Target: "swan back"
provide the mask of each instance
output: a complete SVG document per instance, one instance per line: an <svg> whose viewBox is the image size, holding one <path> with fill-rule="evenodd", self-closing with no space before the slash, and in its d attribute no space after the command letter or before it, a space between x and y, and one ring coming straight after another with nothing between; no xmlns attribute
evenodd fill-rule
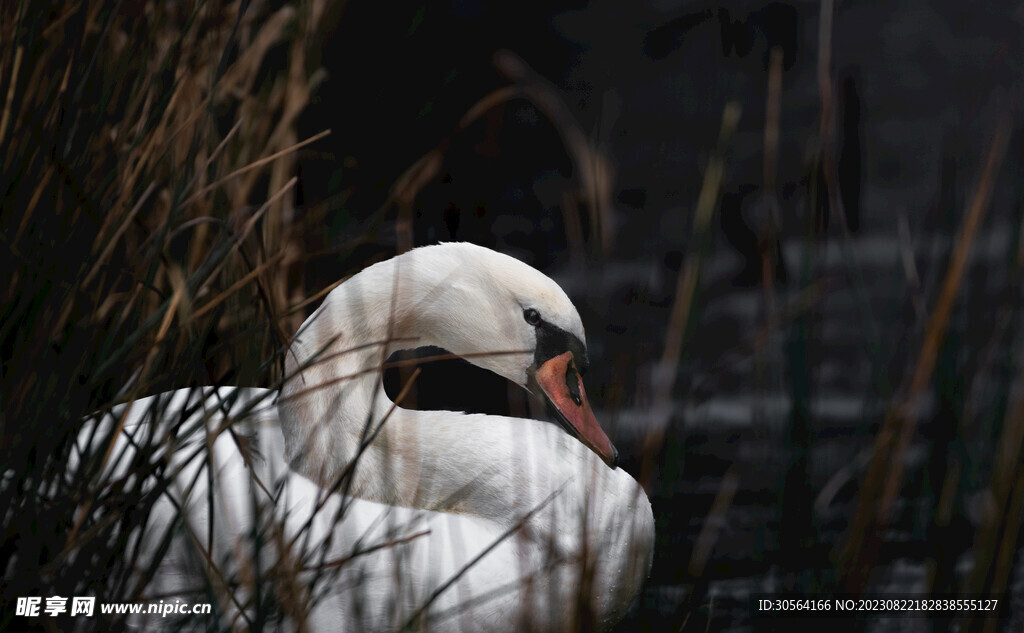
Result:
<svg viewBox="0 0 1024 633"><path fill-rule="evenodd" d="M245 609L254 551L262 569L297 569L303 584L296 599L309 606L293 625L318 630L391 631L418 620L430 631L561 631L580 626L579 613L591 614L593 628L604 628L622 617L650 570L654 522L644 490L623 470L609 467L595 452L552 422L440 411L422 412L395 408L381 389L380 363L397 348L437 344L526 387L545 341L524 318L524 310L535 309L584 356L585 334L577 312L557 283L515 259L464 243L422 248L364 270L335 289L300 329L287 353L287 379L274 407L261 406L254 418L247 403L269 403L273 394L257 390L210 390L174 393L139 401L96 422L119 436L109 464L111 480L126 475L139 434L174 437L161 427L198 402L194 421L176 423L195 430L183 451L169 440L166 460L176 479L153 509L157 522L173 527L181 516L190 536L174 540L152 589L159 595L194 590L196 560L216 561L221 574L241 589L222 604L227 622L234 622L233 608ZM262 460L240 453L235 430L256 434ZM256 426L236 426L234 415L246 415ZM208 459L195 459L196 451L206 447ZM146 414L161 411L164 421ZM146 539L159 544L164 535Z"/></svg>

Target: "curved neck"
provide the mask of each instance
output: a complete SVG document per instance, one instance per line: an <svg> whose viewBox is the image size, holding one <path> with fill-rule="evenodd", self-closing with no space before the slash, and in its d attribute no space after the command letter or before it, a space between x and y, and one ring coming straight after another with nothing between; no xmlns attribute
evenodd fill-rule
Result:
<svg viewBox="0 0 1024 633"><path fill-rule="evenodd" d="M286 356L286 380L279 403L288 461L293 469L325 488L334 489L343 475L351 476L350 494L392 505L457 511L470 501L449 499L453 481L494 471L493 437L510 424L528 421L441 411L411 411L394 406L382 390L382 364L396 350L435 344L460 355L480 348L480 322L492 324L501 316L484 314L486 303L468 295L487 285L479 269L455 260L413 261L414 252L370 267L336 288L299 330ZM526 367L530 353L523 349L523 357L508 353L489 358L474 357L472 362L524 383L514 367ZM471 454L454 454L454 442L472 445ZM508 343L489 341L498 351L507 352ZM496 485L507 473L494 473Z"/></svg>
<svg viewBox="0 0 1024 633"><path fill-rule="evenodd" d="M496 333L514 332L522 320L521 310L508 310L508 301L496 293L487 265L453 258L438 258L417 250L366 269L334 290L299 330L286 356L286 380L279 404L287 455L292 469L327 489L334 489L344 474L353 478L346 489L355 496L392 505L472 514L512 522L582 471L599 478L607 476L603 462L585 446L549 422L445 411L414 411L394 407L382 388L382 363L396 350L433 344L460 355L481 351L500 352L494 355L474 355L468 360L522 385L533 354L525 341L495 340Z"/></svg>
<svg viewBox="0 0 1024 633"><path fill-rule="evenodd" d="M451 247L423 255L419 250L370 267L336 288L300 329L286 354L286 380L277 403L290 467L328 491L342 490L353 496L388 505L464 514L469 521L453 521L452 534L483 535L488 551L494 537L522 528L523 540L515 542L516 560L524 565L577 561L582 554L592 558L587 569L608 569L608 574L594 573L595 583L606 583L593 594L609 601L601 610L610 614L623 612L648 568L653 526L649 505L637 483L621 470L609 469L594 452L553 424L541 421L445 411L413 411L395 407L382 390L382 363L396 350L435 344L459 355L487 351L518 353L466 358L519 384L526 384L525 368L532 362L537 341L514 340L516 328L523 329L521 308L488 275L513 274L492 263L469 260L500 256L485 250ZM570 582L558 582L547 592L540 584L536 596L551 597L555 606L576 598ZM453 552L466 544L434 539L435 551ZM480 530L482 518L501 531ZM641 566L634 565L633 548L640 553Z"/></svg>
<svg viewBox="0 0 1024 633"><path fill-rule="evenodd" d="M431 289L438 289L439 281L410 277L410 271L403 270L398 258L370 267L336 288L300 329L290 346L286 360L286 380L279 403L288 459L293 469L324 487L331 489L346 470L357 464L356 473L384 470L390 453L400 448L395 440L405 431L415 413L392 406L382 389L382 365L391 353L404 347L424 346L423 337L432 338L430 318ZM371 499L406 496L374 486L355 485L352 492Z"/></svg>

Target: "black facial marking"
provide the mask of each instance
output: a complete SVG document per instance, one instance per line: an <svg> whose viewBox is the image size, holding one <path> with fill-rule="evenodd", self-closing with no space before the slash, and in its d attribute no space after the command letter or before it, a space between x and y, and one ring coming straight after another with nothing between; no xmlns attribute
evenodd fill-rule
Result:
<svg viewBox="0 0 1024 633"><path fill-rule="evenodd" d="M585 374L589 366L589 362L584 344L578 337L546 321L542 321L537 327L537 344L535 352L535 367L539 367L552 358L568 351L572 351L576 370L581 376Z"/></svg>

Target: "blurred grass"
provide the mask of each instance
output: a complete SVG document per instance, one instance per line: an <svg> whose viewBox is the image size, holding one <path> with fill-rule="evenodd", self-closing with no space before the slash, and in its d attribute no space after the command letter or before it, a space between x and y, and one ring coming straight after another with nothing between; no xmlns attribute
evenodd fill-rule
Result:
<svg viewBox="0 0 1024 633"><path fill-rule="evenodd" d="M142 564L153 575L159 560L139 561L129 533L143 524L161 489L143 490L138 481L102 482L99 463L86 460L77 472L66 472L71 442L88 414L140 395L199 384L272 385L279 377L279 351L303 315L290 307L304 298L301 276L303 218L295 216L296 151L326 134L299 140L295 123L324 74L306 55L318 41L325 2L125 2L86 0L79 2L7 2L0 5L0 201L0 266L7 276L0 298L0 458L4 471L0 495L0 558L5 564L0 603L11 606L18 595L92 595L112 601L139 595L144 586L132 586L131 567ZM159 441L140 448L134 469L160 478ZM96 618L75 623L103 629L112 624ZM0 610L0 628L7 628L15 611Z"/></svg>
<svg viewBox="0 0 1024 633"><path fill-rule="evenodd" d="M768 54L763 206L749 213L763 222L757 242L764 264L756 329L723 360L696 362L710 367L684 400L704 402L731 370L734 380L751 381L740 393L753 395L753 426L742 431L749 464L719 456L718 492L702 492L697 510L661 510L696 523L723 513L718 502L738 468L744 477L728 515L737 526L716 548L742 543L747 548L722 553L720 565L684 588L688 598L677 601L671 618L658 606L667 625L689 631L748 623L752 608L742 602L744 591L789 591L801 596L921 590L935 597L986 595L1012 601L1020 563L1019 540L1024 494L1021 487L1020 278L1021 209L1017 184L1009 208L996 198L1007 150L1019 176L1019 134L1010 117L996 118L986 127L991 139L947 146L944 160L959 165L972 165L973 186L965 200L944 198L958 183L955 172L939 174L940 203L950 216L946 224L922 211L916 247L910 242L904 217L898 225L905 287L878 284L884 266L871 262L870 240L889 241L884 230L860 237L849 227L838 175L836 128L842 105L836 102L831 46L835 2L824 1L818 26L817 72L820 101L817 134L810 133L802 226L778 226L776 190L777 55ZM857 430L867 442L848 437L843 446L866 445L849 463L829 463L836 437L851 432L821 419L829 399L839 395L863 400ZM822 375L840 359L823 357L824 352L838 353L846 343L858 350L841 362L867 360L868 384L864 392L815 392L838 381ZM742 496L764 490L772 494L774 523L752 530L774 545L753 551L739 526L757 519L761 505ZM801 243L796 283L776 282L774 250L778 237ZM673 434L686 435L684 428L673 428L667 441L676 443L659 457L661 472L685 479L685 469L669 470L669 464L704 454L687 452ZM959 622L963 630L1003 630L1002 616L987 614ZM906 301L908 319L879 322L883 300ZM1013 231L1006 254L991 251L993 225ZM784 414L757 411L762 395L784 398ZM674 568L654 570L665 596L674 588ZM695 444L730 431L703 428L691 431ZM693 545L695 528L681 551L700 561L705 549ZM716 620L712 610L729 610L713 597L723 595L740 602ZM827 305L841 294L852 303L844 315ZM950 250L928 253L921 245L929 237ZM935 283L921 286L916 266L926 266ZM841 622L852 630L870 630L870 620ZM712 255L691 248L688 255L704 265ZM681 539L666 533L660 523L659 544ZM885 209L873 209L875 224L884 226ZM997 114L1014 112L1016 104L998 103ZM919 579L906 569L919 565L927 571ZM699 340L697 333L687 333L682 347ZM763 435L760 423L783 424ZM982 282L990 272L998 290ZM718 316L740 318L719 306ZM756 630L775 630L772 624L760 622ZM830 251L839 255L837 264L828 263ZM765 380L763 372L774 369L780 373ZM778 311L777 299L792 307ZM877 276L868 286L866 270ZM953 616L935 625L951 626ZM694 480L710 475L693 471ZM932 396L939 406L930 414ZM677 290L675 301L688 294Z"/></svg>

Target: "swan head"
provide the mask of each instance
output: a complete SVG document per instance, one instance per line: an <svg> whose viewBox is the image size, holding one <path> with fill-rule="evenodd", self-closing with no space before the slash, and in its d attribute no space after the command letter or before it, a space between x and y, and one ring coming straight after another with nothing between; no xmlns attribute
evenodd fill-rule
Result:
<svg viewBox="0 0 1024 633"><path fill-rule="evenodd" d="M294 376L311 358L329 351L337 352L335 364L353 357L340 352L374 341L389 339L388 354L408 346L438 346L543 397L558 424L614 469L617 459L616 449L595 419L581 379L589 364L582 320L566 293L550 278L515 258L470 243L445 243L417 248L366 269L331 291L322 305L301 327L285 360L287 375ZM327 429L302 422L330 414L333 405L323 391L302 387L319 382L317 373L327 385L337 376L359 372L360 366L343 369L321 362L309 369L308 380L290 380L283 387L282 421L286 429L290 460L303 460L309 446L328 454Z"/></svg>
<svg viewBox="0 0 1024 633"><path fill-rule="evenodd" d="M449 260L448 265L437 266L445 272L441 278L434 276L434 297L420 304L431 306L416 315L421 324L425 322L433 343L463 357L471 363L499 374L545 400L553 417L565 431L588 447L613 469L616 465L618 452L596 420L585 391L582 378L589 366L585 332L578 312L566 294L552 279L517 259L482 247L464 243L448 243L417 249L405 255L413 258L413 266L425 268L428 276L438 260Z"/></svg>

